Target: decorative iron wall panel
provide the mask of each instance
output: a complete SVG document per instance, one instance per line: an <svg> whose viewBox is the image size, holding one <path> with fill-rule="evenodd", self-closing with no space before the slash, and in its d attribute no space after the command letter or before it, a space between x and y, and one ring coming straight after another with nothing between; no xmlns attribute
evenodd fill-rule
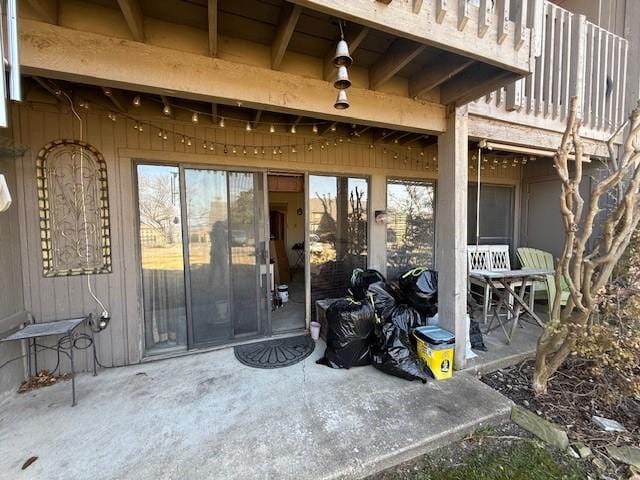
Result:
<svg viewBox="0 0 640 480"><path fill-rule="evenodd" d="M84 142L75 140L57 140L48 144L39 151L36 162L36 167L41 244L43 263L43 275L49 277L111 272L111 252L107 172L106 163L100 152L92 146Z"/></svg>

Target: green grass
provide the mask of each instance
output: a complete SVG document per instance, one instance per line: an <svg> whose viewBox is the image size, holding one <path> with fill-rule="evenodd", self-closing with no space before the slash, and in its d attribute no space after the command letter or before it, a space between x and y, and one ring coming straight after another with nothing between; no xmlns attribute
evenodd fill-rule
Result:
<svg viewBox="0 0 640 480"><path fill-rule="evenodd" d="M415 476L415 480L561 480L583 480L586 476L577 463L572 459L563 455L561 459L555 458L541 443L526 440L500 449L492 450L488 452L480 448L467 459L463 465L442 468L432 461L422 466Z"/></svg>

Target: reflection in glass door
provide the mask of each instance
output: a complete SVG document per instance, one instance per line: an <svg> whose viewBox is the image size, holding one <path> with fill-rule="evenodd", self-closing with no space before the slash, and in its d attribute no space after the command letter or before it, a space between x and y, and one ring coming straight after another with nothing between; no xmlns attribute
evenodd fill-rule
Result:
<svg viewBox="0 0 640 480"><path fill-rule="evenodd" d="M267 297L267 282L262 278L260 265L265 255L264 192L263 175L259 173L231 172L208 169L184 169L186 231L186 260L188 275L189 309L191 321L191 344L196 345L221 343L245 336L254 336L265 333Z"/></svg>
<svg viewBox="0 0 640 480"><path fill-rule="evenodd" d="M223 343L237 339L268 334L268 271L265 263L266 253L265 194L264 175L260 173L237 172L200 168L181 168L176 165L137 165L138 183L139 231L142 273L145 350L148 355L174 349Z"/></svg>

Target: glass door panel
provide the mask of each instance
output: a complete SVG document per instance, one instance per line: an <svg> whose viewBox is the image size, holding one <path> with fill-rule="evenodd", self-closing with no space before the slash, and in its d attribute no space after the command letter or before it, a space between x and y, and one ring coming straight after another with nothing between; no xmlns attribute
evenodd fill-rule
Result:
<svg viewBox="0 0 640 480"><path fill-rule="evenodd" d="M190 314L192 325L192 344L197 345L219 343L232 340L237 337L257 335L265 333L267 296L267 282L263 282L260 274L265 245L264 200L263 175L259 173L231 172L208 169L185 169L185 187L190 303Z"/></svg>
<svg viewBox="0 0 640 480"><path fill-rule="evenodd" d="M184 271L181 217L179 170L177 166L155 165L137 165L139 220L139 233L143 294L143 305L145 349L148 354L161 353L167 349L186 348L187 344Z"/></svg>
<svg viewBox="0 0 640 480"><path fill-rule="evenodd" d="M309 244L311 287L311 306L319 299L342 297L346 295L352 270L357 267L367 268L367 252L368 240L367 235L368 183L367 179L331 176L309 175Z"/></svg>
<svg viewBox="0 0 640 480"><path fill-rule="evenodd" d="M192 326L192 343L196 345L223 341L232 338L233 334L230 307L230 286L227 177L226 172L206 169L184 169L187 228L188 262L190 301L190 314Z"/></svg>

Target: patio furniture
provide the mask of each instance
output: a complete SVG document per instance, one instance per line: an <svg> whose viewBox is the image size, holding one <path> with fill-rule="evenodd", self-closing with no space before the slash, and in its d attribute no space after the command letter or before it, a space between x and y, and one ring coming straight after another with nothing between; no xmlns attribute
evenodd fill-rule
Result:
<svg viewBox="0 0 640 480"><path fill-rule="evenodd" d="M480 286L484 289L483 298L483 323L486 324L488 319L488 313L491 302L493 290L503 290L505 287L498 281L494 281L492 286L481 277L471 275L471 273L478 271L485 271L498 272L511 271L509 251L509 245L468 245L467 250L468 261L469 283ZM531 289L529 300L531 309L533 309L535 286L532 281L524 285ZM506 315L510 318L511 312L509 309ZM515 287L515 283L511 283L511 288ZM510 300L510 304L513 305L513 300Z"/></svg>
<svg viewBox="0 0 640 480"><path fill-rule="evenodd" d="M527 286L532 285L536 281L542 280L551 271L544 269L523 269L519 270L506 270L500 271L478 270L471 272L470 277L487 283L495 292L498 297L498 301L490 322L485 333L491 332L495 319L505 334L509 345L514 335L523 310L530 315L535 322L543 328L543 322L537 315L530 304L532 295L530 295L529 303L525 301L524 297ZM500 311L503 306L510 314L504 323L501 317ZM513 323L510 332L505 328L505 324L513 319ZM519 291L516 291L519 284Z"/></svg>
<svg viewBox="0 0 640 480"><path fill-rule="evenodd" d="M72 406L76 405L74 349L79 348L74 344L78 339L83 338L90 343L85 348L92 347L94 376L97 376L96 351L92 329L90 336L76 333L77 328L81 325L92 321L93 315L85 317L40 323L33 323L33 318L29 312L24 312L25 318L24 327L0 339L0 343L15 341L26 341L27 348L28 370L29 377L38 373L37 358L38 347L45 349L51 349L64 354L69 358L71 370L72 402ZM51 336L59 337L56 347L38 344L36 339ZM30 355L33 351L33 363ZM35 368L32 372L32 363Z"/></svg>
<svg viewBox="0 0 640 480"><path fill-rule="evenodd" d="M520 263L523 268L534 269L545 269L554 272L555 270L553 255L549 252L529 247L521 247L517 249L517 256ZM542 281L536 282L535 295L535 299L541 299L548 300L548 313L550 314L553 307L556 291L555 279L553 273L545 276ZM561 302L562 307L566 304L570 294L568 287L564 278L561 278L562 293Z"/></svg>

